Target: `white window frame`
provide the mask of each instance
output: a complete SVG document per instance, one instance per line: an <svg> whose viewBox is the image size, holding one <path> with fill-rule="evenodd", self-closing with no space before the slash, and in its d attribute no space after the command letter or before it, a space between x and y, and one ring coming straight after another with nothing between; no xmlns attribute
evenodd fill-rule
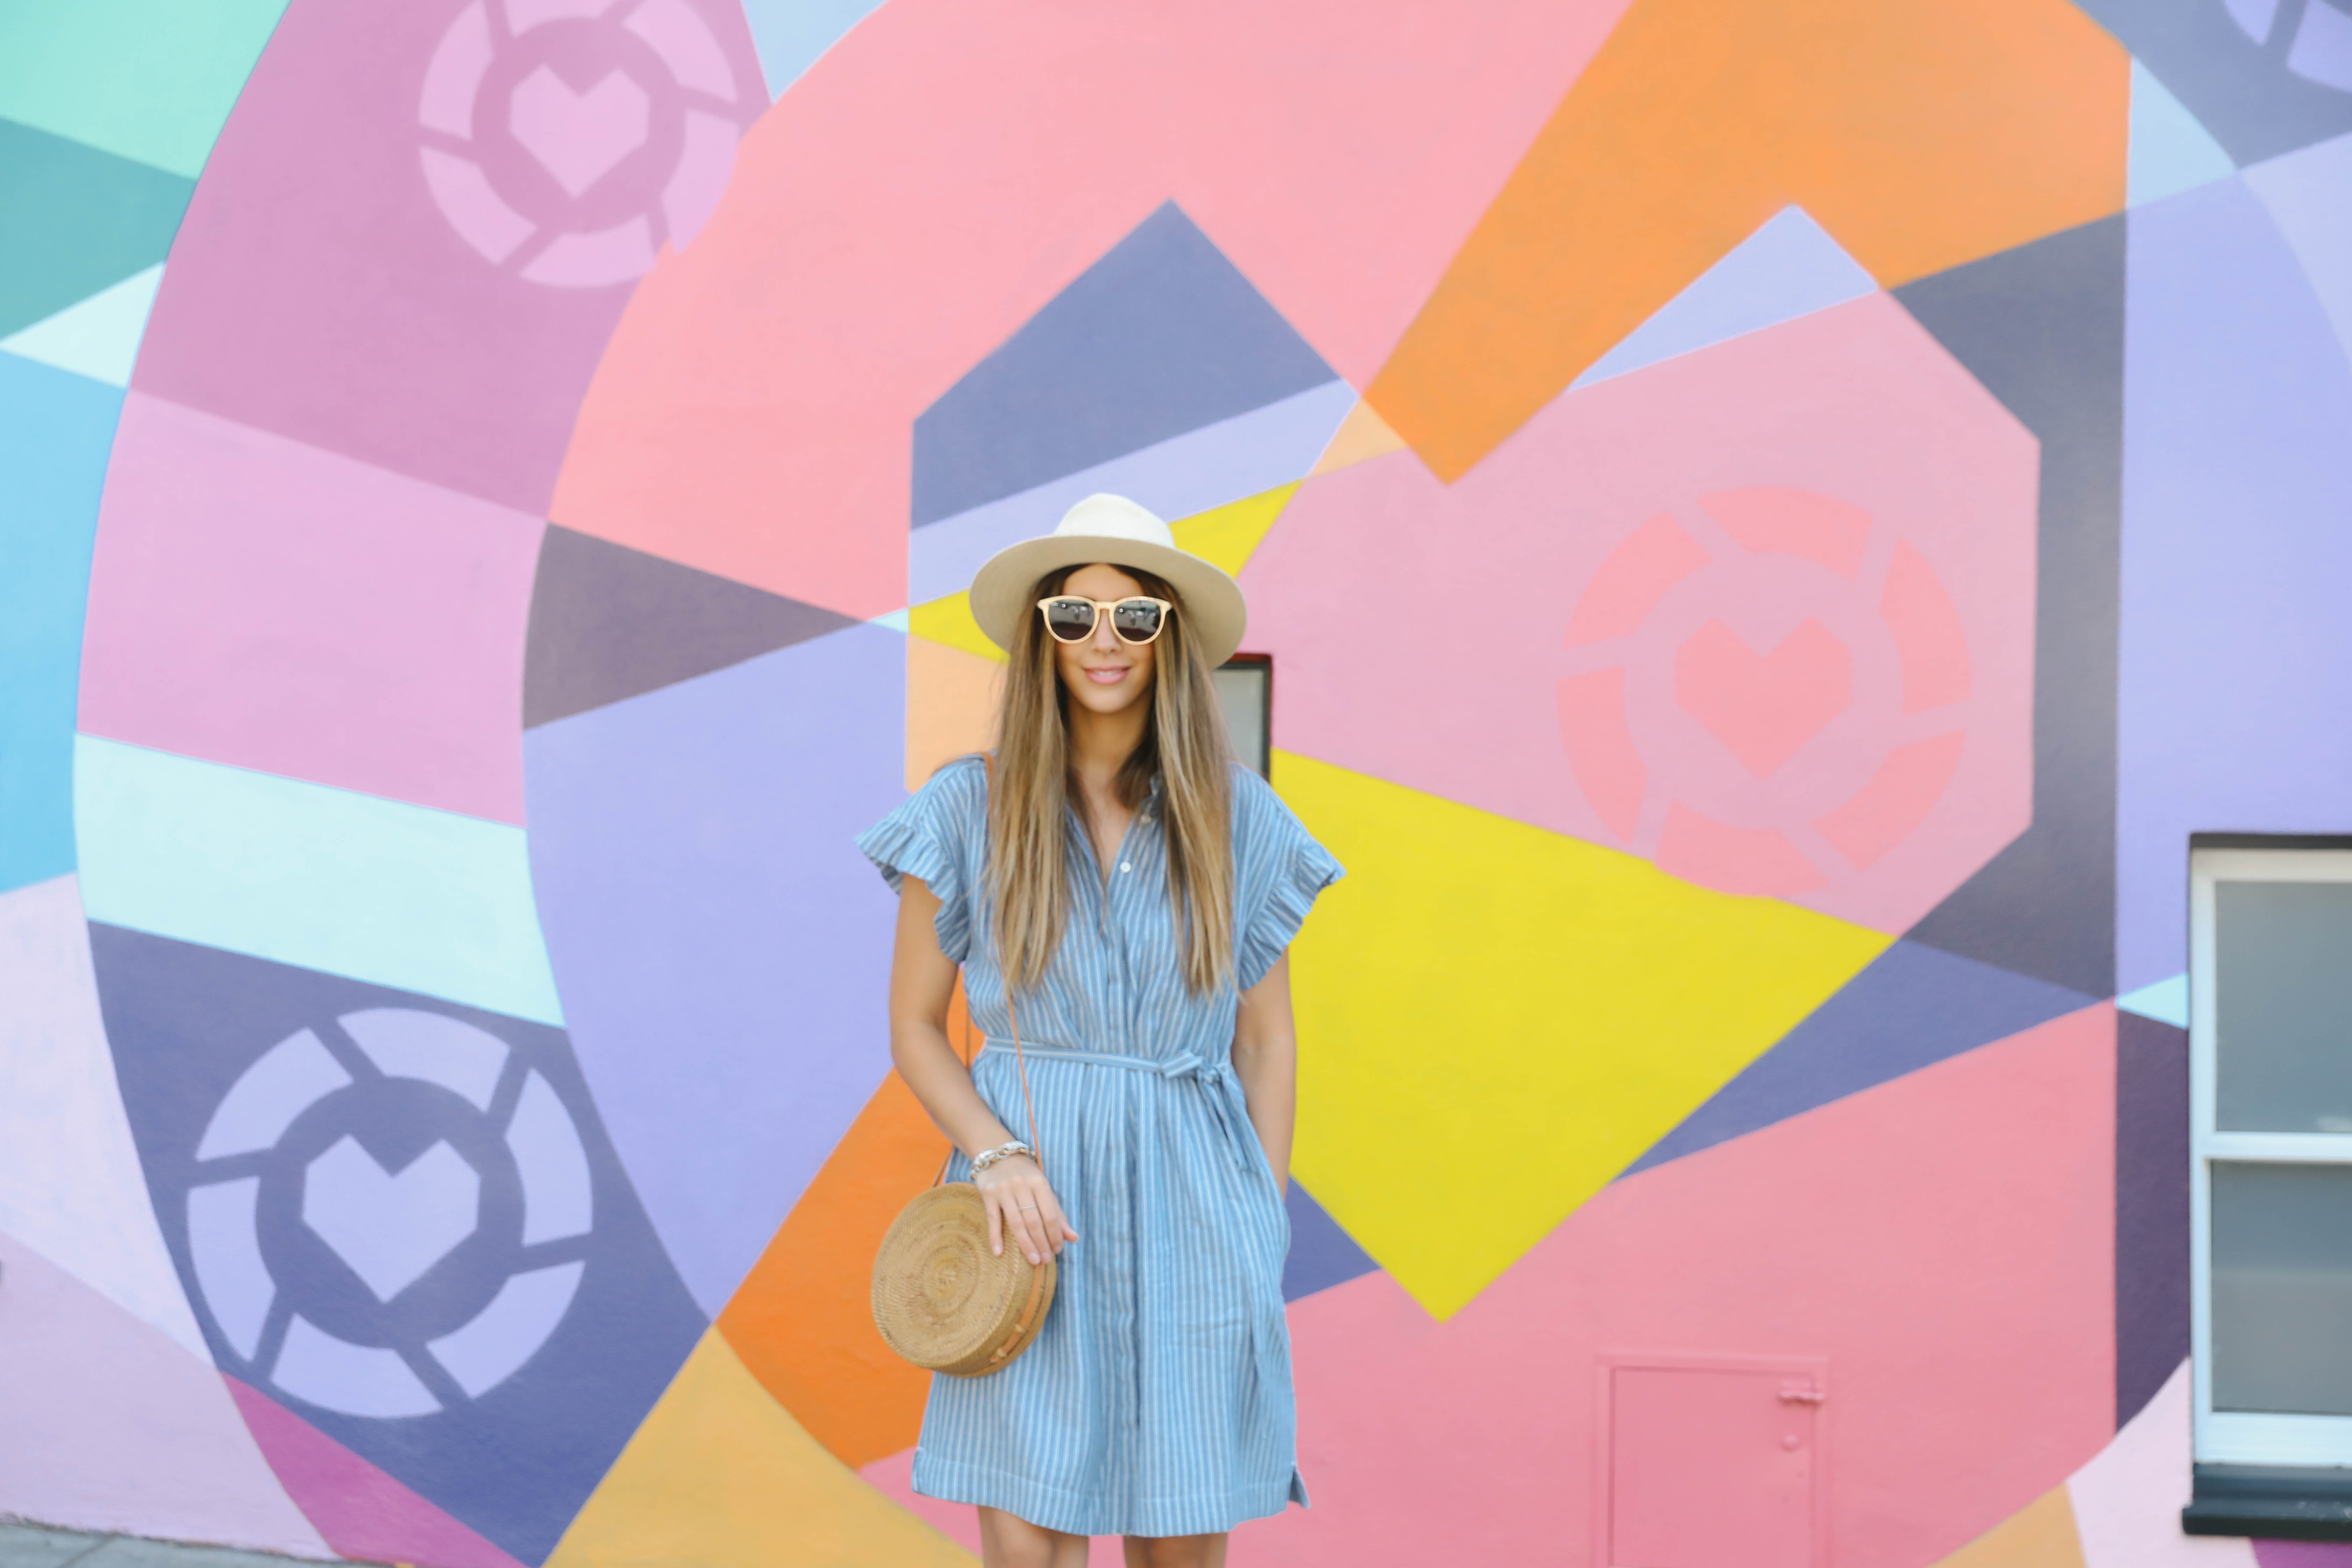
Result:
<svg viewBox="0 0 2352 1568"><path fill-rule="evenodd" d="M2328 1467L2352 1466L2352 1417L2217 1411L2212 1408L2210 1292L2210 1172L2213 1162L2352 1165L2352 1134L2223 1132L2218 1129L2215 963L2216 884L2221 881L2352 882L2352 848L2279 847L2192 847L2190 858L2191 1288L2192 1315L2191 1365L2194 1400L2194 1458L2200 1463Z"/></svg>

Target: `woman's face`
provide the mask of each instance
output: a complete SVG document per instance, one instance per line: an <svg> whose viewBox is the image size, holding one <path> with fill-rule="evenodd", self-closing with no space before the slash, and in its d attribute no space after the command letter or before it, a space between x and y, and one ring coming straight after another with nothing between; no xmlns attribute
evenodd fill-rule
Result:
<svg viewBox="0 0 2352 1568"><path fill-rule="evenodd" d="M1091 639L1076 644L1054 642L1056 672L1074 702L1096 713L1107 716L1125 711L1148 695L1153 679L1155 644L1136 646L1122 642L1111 629L1108 616L1099 616ZM1109 564L1096 563L1074 572L1061 592L1106 603L1147 593L1136 579Z"/></svg>

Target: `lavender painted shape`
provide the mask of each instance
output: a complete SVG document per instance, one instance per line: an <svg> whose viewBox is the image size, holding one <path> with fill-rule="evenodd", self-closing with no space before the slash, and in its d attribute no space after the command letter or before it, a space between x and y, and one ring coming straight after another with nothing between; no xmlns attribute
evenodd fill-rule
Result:
<svg viewBox="0 0 2352 1568"><path fill-rule="evenodd" d="M2342 831L2352 819L2344 784L2352 774L2352 728L2329 721L2352 686L2352 624L2342 615L2341 584L2352 579L2352 467L2344 461L2344 431L2352 428L2352 373L2298 261L2242 180L2233 178L2135 211L2129 238L2120 675L2116 985L2128 992L2186 969L2186 854L2192 830Z"/></svg>
<svg viewBox="0 0 2352 1568"><path fill-rule="evenodd" d="M535 883L576 1052L635 1187L689 1290L709 1313L723 1306L889 1066L883 1014L894 906L851 840L903 797L904 638L861 624L695 679L538 727L524 737Z"/></svg>

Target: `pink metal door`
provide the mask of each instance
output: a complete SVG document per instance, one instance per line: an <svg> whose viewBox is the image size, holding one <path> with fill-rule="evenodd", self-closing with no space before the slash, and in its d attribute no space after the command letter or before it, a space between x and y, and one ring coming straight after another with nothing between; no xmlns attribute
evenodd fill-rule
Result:
<svg viewBox="0 0 2352 1568"><path fill-rule="evenodd" d="M1820 1446L1824 1387L1820 1363L1613 1358L1603 1367L1604 1473L1599 1534L1603 1568L1822 1568L1816 1527L1822 1465Z"/></svg>

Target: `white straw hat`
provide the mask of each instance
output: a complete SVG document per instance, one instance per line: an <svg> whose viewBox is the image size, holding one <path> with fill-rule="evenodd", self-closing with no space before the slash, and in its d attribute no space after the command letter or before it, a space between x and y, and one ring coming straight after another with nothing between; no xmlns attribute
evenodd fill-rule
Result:
<svg viewBox="0 0 2352 1568"><path fill-rule="evenodd" d="M971 613L984 634L1009 653L1022 616L1036 615L1033 587L1045 574L1062 568L1100 563L1148 572L1170 583L1181 602L1177 612L1213 668L1225 662L1240 646L1247 621L1243 593L1230 575L1208 561L1175 545L1170 525L1135 501L1117 495L1094 494L1072 505L1051 534L1017 542L993 554L976 574L970 594Z"/></svg>

